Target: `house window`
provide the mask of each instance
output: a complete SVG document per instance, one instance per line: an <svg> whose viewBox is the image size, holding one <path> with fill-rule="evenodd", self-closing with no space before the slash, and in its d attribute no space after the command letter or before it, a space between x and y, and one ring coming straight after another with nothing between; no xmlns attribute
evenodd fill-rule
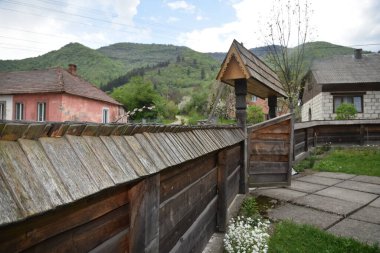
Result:
<svg viewBox="0 0 380 253"><path fill-rule="evenodd" d="M361 95L334 95L333 100L334 101L333 108L334 113L335 113L337 108L343 103L349 103L354 105L358 113L362 113L363 111L363 96Z"/></svg>
<svg viewBox="0 0 380 253"><path fill-rule="evenodd" d="M252 94L251 100L252 102L256 102L257 101L257 97L253 95Z"/></svg>
<svg viewBox="0 0 380 253"><path fill-rule="evenodd" d="M38 102L37 105L37 121L41 122L46 121L46 103L44 102Z"/></svg>
<svg viewBox="0 0 380 253"><path fill-rule="evenodd" d="M6 118L6 102L4 101L0 101L0 120L5 120Z"/></svg>
<svg viewBox="0 0 380 253"><path fill-rule="evenodd" d="M22 103L16 103L15 106L15 120L23 120L24 118L24 104Z"/></svg>
<svg viewBox="0 0 380 253"><path fill-rule="evenodd" d="M109 121L109 110L108 108L104 108L103 111L102 123L108 123Z"/></svg>

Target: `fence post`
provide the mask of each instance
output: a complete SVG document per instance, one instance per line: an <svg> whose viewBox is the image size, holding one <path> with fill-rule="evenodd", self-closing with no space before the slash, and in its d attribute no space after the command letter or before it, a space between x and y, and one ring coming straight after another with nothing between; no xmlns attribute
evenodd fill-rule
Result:
<svg viewBox="0 0 380 253"><path fill-rule="evenodd" d="M308 128L306 128L304 129L305 133L305 137L304 142L305 143L304 150L306 153L308 150L308 144L309 146L308 141Z"/></svg>
<svg viewBox="0 0 380 253"><path fill-rule="evenodd" d="M160 184L160 178L158 173L157 175L150 176L139 182L129 190L130 212L130 231L129 252L155 253L159 253L159 218Z"/></svg>
<svg viewBox="0 0 380 253"><path fill-rule="evenodd" d="M365 138L364 134L365 130L364 132L365 128L364 130L364 125L362 124L360 124L360 145L363 146L364 144L364 136Z"/></svg>
<svg viewBox="0 0 380 253"><path fill-rule="evenodd" d="M226 231L227 223L227 190L228 192L227 185L227 178L228 176L226 160L227 160L227 152L226 150L222 150L222 151L218 153L217 162L218 177L217 181L218 193L217 216L217 230L220 232L224 232Z"/></svg>

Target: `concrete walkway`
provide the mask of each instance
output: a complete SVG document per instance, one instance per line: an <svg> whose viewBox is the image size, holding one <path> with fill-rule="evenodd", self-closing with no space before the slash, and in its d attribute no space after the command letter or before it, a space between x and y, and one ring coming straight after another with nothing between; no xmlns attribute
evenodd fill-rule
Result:
<svg viewBox="0 0 380 253"><path fill-rule="evenodd" d="M290 219L297 223L304 223L313 225L340 236L351 237L363 242L371 244L376 243L380 243L380 177L358 176L350 174L324 172L320 172L309 175L300 175L293 177L291 186L286 188L261 188L253 190L251 193L258 196L262 195L283 201L283 204L276 207L268 212L270 218L274 220L279 220Z"/></svg>

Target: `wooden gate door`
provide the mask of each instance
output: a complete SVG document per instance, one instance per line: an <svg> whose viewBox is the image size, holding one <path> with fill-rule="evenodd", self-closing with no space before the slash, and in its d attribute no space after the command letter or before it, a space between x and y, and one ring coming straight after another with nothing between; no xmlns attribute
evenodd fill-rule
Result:
<svg viewBox="0 0 380 253"><path fill-rule="evenodd" d="M248 181L249 187L290 185L291 181L291 177L293 154L293 125L292 114L288 114L248 127L247 129L248 141L247 139L248 153L248 165L247 163L249 177Z"/></svg>

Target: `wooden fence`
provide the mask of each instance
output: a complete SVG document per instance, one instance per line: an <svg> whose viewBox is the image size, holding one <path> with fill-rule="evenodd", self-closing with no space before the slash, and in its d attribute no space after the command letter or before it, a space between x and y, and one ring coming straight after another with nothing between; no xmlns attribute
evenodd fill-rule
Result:
<svg viewBox="0 0 380 253"><path fill-rule="evenodd" d="M307 154L307 153L311 147L326 145L365 145L380 144L380 120L342 120L340 121L313 121L300 123L296 123L294 127L294 159L297 160L302 158L302 154Z"/></svg>
<svg viewBox="0 0 380 253"><path fill-rule="evenodd" d="M292 115L288 114L283 116L279 117L251 126L247 128L248 136L248 162L249 186L252 187L278 185L290 185L291 175L292 151L293 142Z"/></svg>
<svg viewBox="0 0 380 253"><path fill-rule="evenodd" d="M182 252L201 252L211 236L216 231L225 231L227 222L227 209L239 191L240 171L243 167L244 136L239 129L189 129L174 128L164 132L150 128L151 133L147 133L140 127L133 126L136 135L124 136L125 130L120 130L121 126L78 126L18 125L10 123L0 126L0 170L0 186L2 190L0 197L0 218L3 223L0 227L0 252ZM96 184L88 194L84 192L92 182L108 182L108 175L114 175L115 186ZM137 172L131 180L123 181L120 177L130 164L130 172ZM16 195L24 192L35 202L29 202ZM41 212L33 209L39 208L38 203L46 203L47 209ZM86 184L81 177L88 171L92 173ZM80 194L75 187L82 189L84 194L75 199L74 193ZM54 189L61 186L59 194L53 190L44 193L47 188ZM55 195L55 201L62 203L51 209L53 199ZM42 176L46 173L53 173L46 181ZM102 131L106 131L108 135L100 136ZM65 192L67 200L61 198Z"/></svg>

